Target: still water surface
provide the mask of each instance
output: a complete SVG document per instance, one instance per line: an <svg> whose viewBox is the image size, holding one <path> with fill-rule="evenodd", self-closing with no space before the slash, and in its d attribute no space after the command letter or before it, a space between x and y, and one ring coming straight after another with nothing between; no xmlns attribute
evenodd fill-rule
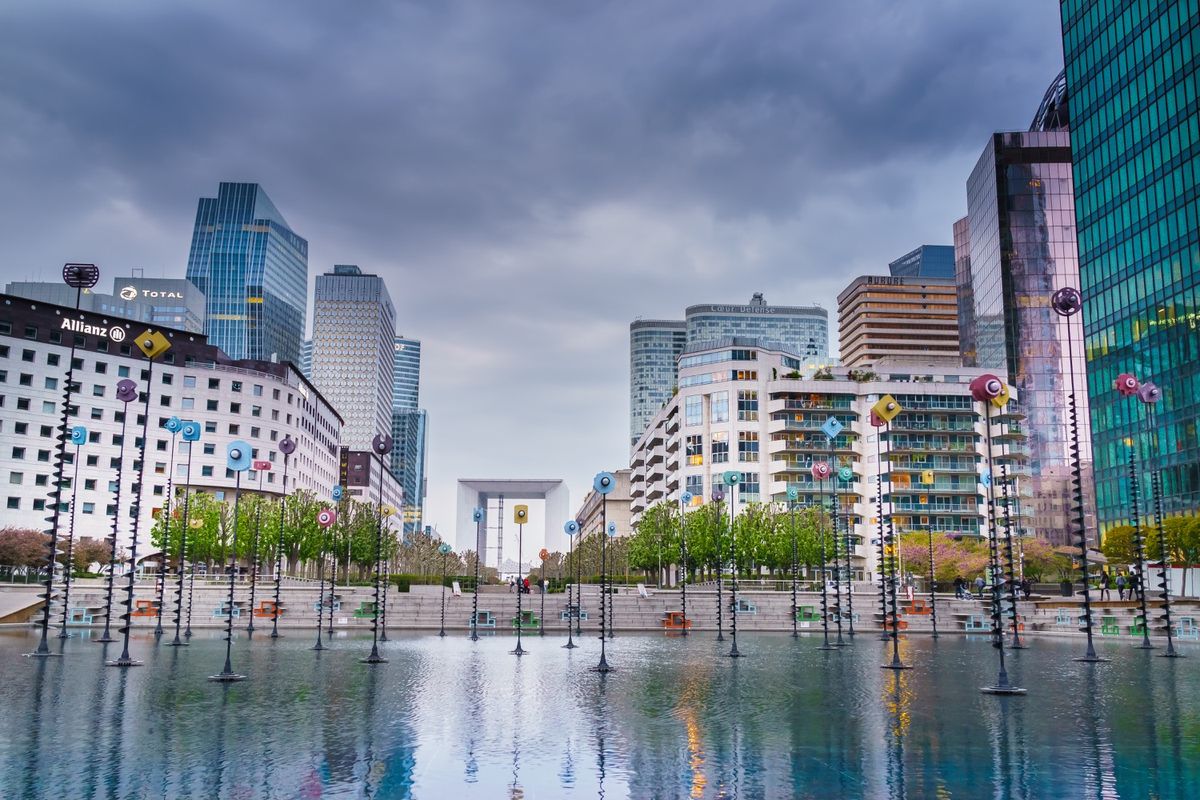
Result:
<svg viewBox="0 0 1200 800"><path fill-rule="evenodd" d="M526 657L510 656L513 638L397 636L383 648L391 663L373 667L359 663L371 641L341 637L318 655L303 634L235 642L234 667L251 677L244 683L217 685L205 679L223 666L223 645L216 632L200 632L188 648L156 647L150 637L136 638L132 654L146 665L126 670L102 667L105 646L72 637L59 658L37 661L20 658L37 640L22 630L0 632L0 798L561 798L565 797L652 798L1200 798L1200 652L1190 647L1188 659L1166 660L1123 643L1099 643L1113 663L1093 666L1074 663L1080 642L1041 640L1009 659L1011 679L1030 690L1024 698L996 698L977 691L995 678L994 652L983 638L903 641L902 656L916 668L900 673L880 669L886 646L868 634L838 653L819 652L817 639L769 635L739 636L746 658L731 661L709 633L682 638L624 635L609 643L610 675L592 673L600 645L593 636L569 652L558 637L525 637Z"/></svg>

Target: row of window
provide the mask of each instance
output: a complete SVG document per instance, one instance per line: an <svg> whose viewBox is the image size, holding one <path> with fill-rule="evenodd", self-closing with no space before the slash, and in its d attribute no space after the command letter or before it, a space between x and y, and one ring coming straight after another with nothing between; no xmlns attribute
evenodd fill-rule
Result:
<svg viewBox="0 0 1200 800"><path fill-rule="evenodd" d="M729 422L729 396L727 390L706 395L692 395L685 398L685 426L699 426L703 424L703 405L706 397L709 405L709 420L711 424L724 423ZM758 390L741 390L737 392L738 421L758 421Z"/></svg>
<svg viewBox="0 0 1200 800"><path fill-rule="evenodd" d="M759 462L759 434L755 431L738 431L738 461L750 463ZM703 465L704 461L704 435L687 435L685 442L685 451L686 463L691 466ZM728 432L713 432L710 438L711 451L710 455L712 463L727 463L729 454Z"/></svg>

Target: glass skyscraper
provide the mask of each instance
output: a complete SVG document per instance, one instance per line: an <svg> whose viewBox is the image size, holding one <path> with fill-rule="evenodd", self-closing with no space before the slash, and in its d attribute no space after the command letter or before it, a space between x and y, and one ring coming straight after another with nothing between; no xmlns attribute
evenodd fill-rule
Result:
<svg viewBox="0 0 1200 800"><path fill-rule="evenodd" d="M1062 0L1061 9L1067 84L1069 88L1081 283L1099 520L1102 528L1129 520L1129 490L1126 478L1129 441L1134 444L1144 464L1162 471L1167 513L1194 511L1200 504L1200 339L1196 334L1200 300L1200 121L1196 48L1200 27L1200 0L1164 0L1134 4L1104 0ZM1153 424L1145 418L1143 406L1118 397L1111 383L1123 371L1157 383L1164 391Z"/></svg>
<svg viewBox="0 0 1200 800"><path fill-rule="evenodd" d="M406 534L419 530L422 524L426 479L428 414L420 407L420 391L421 341L395 334L392 343L393 364L392 409L391 414L394 445L390 470L404 490L403 526Z"/></svg>
<svg viewBox="0 0 1200 800"><path fill-rule="evenodd" d="M386 284L381 277L363 273L356 265L335 265L332 271L317 277L314 304L311 380L345 420L340 443L355 450L368 450L375 435L389 431L391 427L393 376L392 346L395 327L395 313Z"/></svg>
<svg viewBox="0 0 1200 800"><path fill-rule="evenodd" d="M889 263L889 274L896 277L955 278L955 254L954 247L949 245L921 245L912 251Z"/></svg>
<svg viewBox="0 0 1200 800"><path fill-rule="evenodd" d="M802 358L822 361L828 357L828 312L819 306L769 306L761 293L755 293L748 305L697 305L686 308L687 344L691 345L737 337L747 337L779 344L788 352Z"/></svg>
<svg viewBox="0 0 1200 800"><path fill-rule="evenodd" d="M1074 378L1081 421L1081 460L1084 472L1086 528L1094 532L1094 499L1090 490L1092 461L1088 440L1082 330L1076 318L1069 322L1052 311L1048 302L1055 289L1079 284L1072 190L1070 143L1061 78L1053 83L1047 97L1058 99L1052 106L1063 111L1050 118L1040 111L1031 131L993 134L967 182L968 216L955 225L961 349L965 365L990 369L1003 376L1017 389L1018 402L1014 405L1025 417L1021 430L1028 459L1028 481L1019 491L1023 515L1032 521L1033 533L1058 545L1070 542L1071 482L1070 435L1067 398L1072 387L1068 340L1075 351Z"/></svg>
<svg viewBox="0 0 1200 800"><path fill-rule="evenodd" d="M393 339L394 374L392 406L394 410L413 411L419 408L420 371L421 357L421 341L396 334Z"/></svg>
<svg viewBox="0 0 1200 800"><path fill-rule="evenodd" d="M308 242L295 233L258 184L221 182L217 198L200 198L185 276L206 295L206 331L208 340L233 358L299 362L307 308Z"/></svg>
<svg viewBox="0 0 1200 800"><path fill-rule="evenodd" d="M676 377L676 363L687 342L687 324L683 321L661 320L637 320L630 325L630 443L636 443L656 413L671 397L675 389Z"/></svg>

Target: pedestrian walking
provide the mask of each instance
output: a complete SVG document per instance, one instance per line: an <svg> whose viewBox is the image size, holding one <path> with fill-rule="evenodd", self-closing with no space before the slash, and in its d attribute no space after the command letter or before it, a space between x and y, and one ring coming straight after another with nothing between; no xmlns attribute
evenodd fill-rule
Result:
<svg viewBox="0 0 1200 800"><path fill-rule="evenodd" d="M963 599L965 580L960 576L955 576L953 583L956 599Z"/></svg>
<svg viewBox="0 0 1200 800"><path fill-rule="evenodd" d="M1118 594L1120 600L1125 600L1126 588L1127 583L1125 575L1123 573L1118 575L1116 582Z"/></svg>
<svg viewBox="0 0 1200 800"><path fill-rule="evenodd" d="M983 576L977 576L974 583L978 599L982 600L985 583Z"/></svg>
<svg viewBox="0 0 1200 800"><path fill-rule="evenodd" d="M1100 601L1111 600L1110 587L1111 582L1109 573L1106 571L1102 571L1100 581Z"/></svg>

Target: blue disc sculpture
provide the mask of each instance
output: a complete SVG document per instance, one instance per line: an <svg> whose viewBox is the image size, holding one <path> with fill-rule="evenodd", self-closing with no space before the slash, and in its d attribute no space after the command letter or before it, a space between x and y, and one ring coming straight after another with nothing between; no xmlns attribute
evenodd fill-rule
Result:
<svg viewBox="0 0 1200 800"><path fill-rule="evenodd" d="M76 501L78 489L78 478L80 455L80 449L88 440L88 432L85 427L78 425L71 428L70 441L75 446L73 470L71 505L63 586L63 602L60 632L57 637L64 639L69 637L68 625L70 611L70 592L72 583L76 514Z"/></svg>
<svg viewBox="0 0 1200 800"><path fill-rule="evenodd" d="M593 489L600 495L602 508L601 521L601 571L600 636L601 650L599 662L594 670L603 674L611 670L606 658L606 611L605 594L607 590L607 518L606 513L607 495L612 492L616 484L616 477L610 472L600 472L593 479Z"/></svg>
<svg viewBox="0 0 1200 800"><path fill-rule="evenodd" d="M374 558L375 563L373 584L374 612L372 616L372 632L373 642L371 654L361 661L368 664L379 664L388 661L379 653L379 627L381 607L380 601L381 587L382 549L384 517L382 511L383 501L382 497L383 483L384 456L391 452L393 444L392 436L380 433L372 439L372 451L379 459L379 501L376 508L377 524Z"/></svg>
<svg viewBox="0 0 1200 800"><path fill-rule="evenodd" d="M165 602L167 575L167 558L169 553L171 537L171 508L173 496L174 463L176 446L176 436L182 429L183 423L177 416L172 416L163 423L163 427L171 434L168 468L168 478L162 513L160 517L163 521L163 546L160 553L160 567L157 574L156 587L157 602L155 634L156 638L163 635L162 620Z"/></svg>
<svg viewBox="0 0 1200 800"><path fill-rule="evenodd" d="M281 588L282 566L285 561L283 550L284 543L288 470L290 457L296 450L296 441L286 434L279 446L279 450L283 455L284 460L281 490L279 504L279 525L278 536L275 552L274 577L274 605L272 613L272 627L271 638L278 638L282 635L278 633L278 619L281 613ZM318 607L318 629L321 614Z"/></svg>
<svg viewBox="0 0 1200 800"><path fill-rule="evenodd" d="M478 641L477 625L478 619L478 605L480 574L480 564L482 557L482 527L486 516L483 508L475 507L472 513L472 519L476 526L476 535L473 594L472 599L471 640Z"/></svg>
<svg viewBox="0 0 1200 800"><path fill-rule="evenodd" d="M178 593L176 607L176 636L173 645L187 644L179 640L179 619L181 608L184 574L183 569L188 557L187 538L189 529L200 527L196 521L189 521L190 503L190 483L192 459L195 444L200 439L202 428L198 421L189 421L184 423L181 432L182 439L188 443L188 459L185 479L184 512L181 529L180 558L178 578ZM195 581L195 565L193 561L188 571L188 602L184 638L189 640L192 634L191 626Z"/></svg>
<svg viewBox="0 0 1200 800"><path fill-rule="evenodd" d="M694 501L694 496L689 491L684 491L680 497L680 555L679 578L681 590L681 626L680 636L688 636L687 605L686 591L688 580L688 566L686 518L687 510Z"/></svg>
<svg viewBox="0 0 1200 800"><path fill-rule="evenodd" d="M226 650L224 667L221 673L208 677L210 681L223 682L231 682L244 680L246 675L233 672L231 660L231 647L233 635L233 620L235 611L234 594L237 569L237 547L241 474L252 466L251 448L245 441L235 440L226 446L227 468L235 473L235 488L232 521L231 552L229 568L228 592L225 611L226 622L225 635Z"/></svg>
<svg viewBox="0 0 1200 800"><path fill-rule="evenodd" d="M573 642L573 619L579 612L579 605L572 603L572 596L568 591L567 604L567 618L568 642L564 645L564 649L574 649L578 646ZM567 536L569 541L569 560L574 563L574 540L581 528L576 520L572 519L567 521L564 525L564 532ZM578 591L578 580L575 580L575 590Z"/></svg>
<svg viewBox="0 0 1200 800"><path fill-rule="evenodd" d="M740 472L730 470L723 473L723 481L725 486L729 487L730 535L731 564L732 568L731 585L731 647L728 657L737 658L741 657L737 641L737 626L738 604L737 596L738 582L738 565L735 524L736 510L736 499L735 490L741 478Z"/></svg>

